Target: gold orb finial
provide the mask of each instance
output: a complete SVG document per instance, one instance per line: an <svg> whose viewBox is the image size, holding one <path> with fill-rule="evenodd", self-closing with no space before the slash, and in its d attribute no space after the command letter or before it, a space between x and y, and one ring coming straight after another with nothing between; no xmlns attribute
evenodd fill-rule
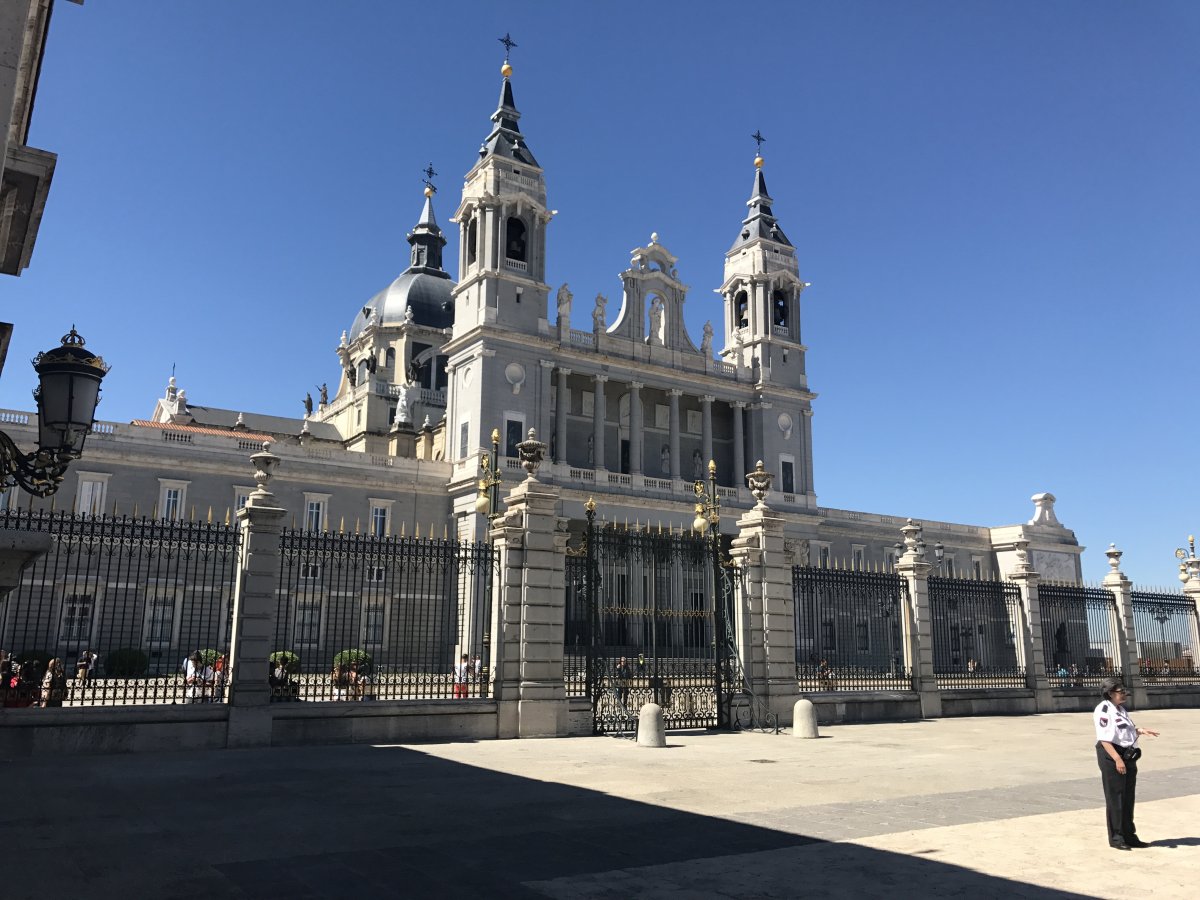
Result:
<svg viewBox="0 0 1200 900"><path fill-rule="evenodd" d="M761 169L764 163L764 158L760 155L756 155L754 161L754 165L756 169Z"/></svg>
<svg viewBox="0 0 1200 900"><path fill-rule="evenodd" d="M503 77L507 78L511 76L513 71L512 67L508 61L505 61L500 70Z"/></svg>
<svg viewBox="0 0 1200 900"><path fill-rule="evenodd" d="M423 193L426 198L431 198L434 192L433 188L429 186L426 186Z"/></svg>

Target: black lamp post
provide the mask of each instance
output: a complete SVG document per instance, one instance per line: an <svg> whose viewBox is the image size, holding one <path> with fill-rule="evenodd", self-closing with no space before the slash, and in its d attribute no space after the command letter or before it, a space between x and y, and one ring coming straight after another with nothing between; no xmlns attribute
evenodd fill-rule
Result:
<svg viewBox="0 0 1200 900"><path fill-rule="evenodd" d="M32 363L39 376L39 387L33 392L38 408L39 432L37 451L24 454L6 433L0 432L0 491L15 485L36 496L46 497L56 493L71 461L80 458L86 437L93 424L95 410L100 398L100 383L110 368L102 358L86 350L84 339L73 329L61 339L61 346L38 354Z"/></svg>
<svg viewBox="0 0 1200 900"><path fill-rule="evenodd" d="M708 466L708 483L698 480L694 482L694 492L697 499L693 528L702 535L708 534L714 578L713 610L714 614L714 646L717 666L715 684L718 727L729 727L729 716L724 697L726 684L730 681L727 670L724 595L725 574L722 570L720 542L720 499L717 489L715 460L710 460Z"/></svg>
<svg viewBox="0 0 1200 900"><path fill-rule="evenodd" d="M498 465L500 434L498 429L494 429L491 436L492 449L489 457L485 451L480 461L481 476L478 482L478 493L475 505L477 511L492 521L499 515L499 487L501 480Z"/></svg>

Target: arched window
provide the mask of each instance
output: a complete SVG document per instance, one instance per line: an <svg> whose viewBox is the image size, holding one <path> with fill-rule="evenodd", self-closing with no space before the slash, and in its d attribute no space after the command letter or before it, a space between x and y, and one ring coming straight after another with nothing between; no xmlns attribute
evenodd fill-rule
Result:
<svg viewBox="0 0 1200 900"><path fill-rule="evenodd" d="M747 327L748 323L748 297L746 291L739 291L735 297L735 315L736 327L740 328Z"/></svg>
<svg viewBox="0 0 1200 900"><path fill-rule="evenodd" d="M357 373L357 384L365 384L367 379L368 371L368 365L366 359L359 361Z"/></svg>
<svg viewBox="0 0 1200 900"><path fill-rule="evenodd" d="M478 235L477 218L472 216L467 228L467 258L468 264L474 264L477 259L477 249Z"/></svg>
<svg viewBox="0 0 1200 900"><path fill-rule="evenodd" d="M507 219L506 230L506 258L526 263L526 226L519 218L511 217Z"/></svg>
<svg viewBox="0 0 1200 900"><path fill-rule="evenodd" d="M389 348L386 350L385 363L386 367L390 369L394 368L395 362L395 348Z"/></svg>
<svg viewBox="0 0 1200 900"><path fill-rule="evenodd" d="M788 297L786 292L781 289L774 289L772 296L772 320L774 325L786 328L789 322L788 311Z"/></svg>

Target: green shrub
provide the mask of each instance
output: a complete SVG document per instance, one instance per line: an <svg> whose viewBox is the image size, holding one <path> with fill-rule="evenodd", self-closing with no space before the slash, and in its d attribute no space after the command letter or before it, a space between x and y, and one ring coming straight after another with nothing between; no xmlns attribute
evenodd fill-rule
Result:
<svg viewBox="0 0 1200 900"><path fill-rule="evenodd" d="M149 659L146 653L136 648L121 648L110 651L104 660L104 668L106 676L124 678L139 677L145 674L149 665Z"/></svg>
<svg viewBox="0 0 1200 900"><path fill-rule="evenodd" d="M208 649L199 650L202 659L202 663L206 666L212 666L222 654L218 651L212 648Z"/></svg>
<svg viewBox="0 0 1200 900"><path fill-rule="evenodd" d="M300 657L295 653L289 650L279 650L270 654L269 659L272 669L278 665L281 660L284 661L285 671L290 674L294 674L299 671L300 663Z"/></svg>
<svg viewBox="0 0 1200 900"><path fill-rule="evenodd" d="M349 666L351 663L358 662L360 672L370 671L373 661L373 657L366 651L359 649L345 649L336 654L333 660L333 665Z"/></svg>

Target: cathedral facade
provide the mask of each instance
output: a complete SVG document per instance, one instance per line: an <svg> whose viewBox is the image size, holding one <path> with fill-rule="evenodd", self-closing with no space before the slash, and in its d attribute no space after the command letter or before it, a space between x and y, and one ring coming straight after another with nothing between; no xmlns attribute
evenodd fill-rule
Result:
<svg viewBox="0 0 1200 900"><path fill-rule="evenodd" d="M296 419L191 403L173 378L147 419L126 423L99 422L58 496L44 504L96 514L229 518L252 490L248 456L268 440L283 462L272 486L296 527L484 538L488 521L475 510L481 459L498 431L501 475L511 484L521 477L515 446L533 430L550 448L538 477L562 488L563 514L577 531L590 497L607 520L687 529L694 518L695 484L715 461L724 533L735 533L737 517L754 503L744 479L759 459L775 478L769 504L783 516L795 563L889 569L894 563L904 518L818 506L813 467L813 393L808 382L802 326L804 283L796 251L774 212L761 156L755 157L745 217L731 222L718 310L699 336L689 334L683 314L690 288L680 280L676 256L654 236L632 251L619 298L576 299L569 286L546 283L546 235L555 213L547 204L547 178L520 127L509 64L504 63L499 105L449 222L458 229L458 260L447 260L431 182L409 240L411 264L390 284L355 310L336 344L337 376L305 399L306 415ZM1052 495L1039 495L1033 520L1003 527L925 521L925 538L939 544L942 574L986 578L1004 575L1013 563L1015 541L1030 541L1033 566L1046 578L1079 581L1081 546L1054 516ZM23 412L3 412L12 437L31 446L36 442L36 420ZM572 312L587 307L587 330L571 328ZM10 492L3 503L31 502Z"/></svg>

